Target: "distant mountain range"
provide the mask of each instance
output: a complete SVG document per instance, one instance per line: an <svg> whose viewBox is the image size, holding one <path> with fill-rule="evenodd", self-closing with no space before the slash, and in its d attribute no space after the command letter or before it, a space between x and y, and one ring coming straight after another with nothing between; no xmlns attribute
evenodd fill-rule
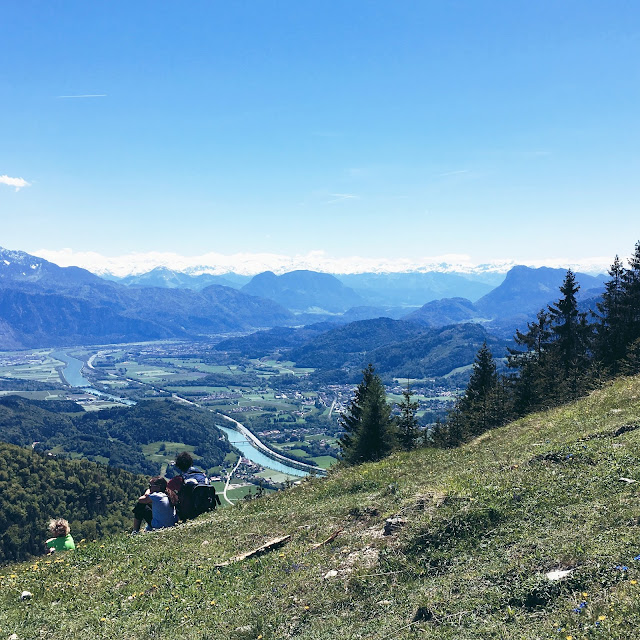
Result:
<svg viewBox="0 0 640 640"><path fill-rule="evenodd" d="M226 280L206 273L194 276L161 268L127 280L128 284L106 280L78 267L62 267L23 252L0 249L0 349L10 349L77 344L130 342L155 339L192 338L230 332L248 332L261 328L314 325L327 320L326 332L337 324L349 327L363 321L384 318L435 329L455 324L472 322L482 326L483 331L508 339L543 307L558 299L560 286L566 273L564 269L513 267L496 288L453 274L364 274L343 276L300 270L280 275L270 272L261 273L249 280L235 274L224 276L232 286L221 285ZM576 273L584 306L592 306L602 290L605 278ZM253 351L260 350L266 339L288 337L287 349L302 348L298 333L285 331L280 334L262 334L254 340ZM361 344L346 348L345 353L369 352L378 348L360 335ZM396 342L400 341L403 325L393 325L398 332ZM457 293L465 291L474 301ZM297 356L309 356L301 351Z"/></svg>
<svg viewBox="0 0 640 640"><path fill-rule="evenodd" d="M157 267L151 271L143 274L126 276L118 281L122 284L133 286L193 289L199 291L213 284L239 289L252 278L232 273L221 276L209 274L190 275L182 272L171 270L165 267Z"/></svg>
<svg viewBox="0 0 640 640"><path fill-rule="evenodd" d="M306 270L297 270L278 275L270 271L263 272L252 277L229 273L223 276L207 274L191 275L187 273L159 267L147 273L125 277L117 281L130 286L147 286L201 290L212 283L237 288L249 294L272 299L295 313L342 313L354 307L370 307L374 309L396 309L418 307L429 301L449 297L464 297L475 301L490 291L503 280L505 274L499 274L493 284L452 273L389 273L329 274Z"/></svg>
<svg viewBox="0 0 640 640"><path fill-rule="evenodd" d="M463 297L474 301L491 291L496 286L479 281L474 281L454 273L426 272L428 273L413 272L415 273L369 273L342 275L337 276L343 283L351 288L371 305L414 306L419 306L433 300L451 297ZM496 284L502 280L502 275Z"/></svg>
<svg viewBox="0 0 640 640"><path fill-rule="evenodd" d="M0 349L10 349L90 343L111 343L168 338L189 338L217 333L291 324L294 318L290 312L271 300L251 296L231 288L213 284L199 291L151 287L130 287L100 278L83 269L72 267L63 268L25 253L0 249Z"/></svg>

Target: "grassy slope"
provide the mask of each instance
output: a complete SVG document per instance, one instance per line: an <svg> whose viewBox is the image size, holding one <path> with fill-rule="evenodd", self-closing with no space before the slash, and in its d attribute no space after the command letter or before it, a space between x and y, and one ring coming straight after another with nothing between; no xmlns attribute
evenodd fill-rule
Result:
<svg viewBox="0 0 640 640"><path fill-rule="evenodd" d="M640 479L638 464L640 429L613 435L621 425L640 425L640 378L622 380L569 407L538 414L495 431L456 451L423 451L332 474L328 480L312 480L289 491L218 512L186 526L131 538L124 535L80 546L79 550L57 558L0 569L0 639L17 632L19 638L230 638L243 639L456 638L634 638L640 619L640 552L638 501L640 483L628 484L621 477ZM219 568L214 565L284 533L293 535L288 545L259 557ZM381 536L385 518L399 514L407 521L395 535ZM569 579L550 583L542 574L556 568L575 568ZM20 602L19 595L25 588L35 595L30 602ZM343 530L332 542L313 548L339 529Z"/></svg>

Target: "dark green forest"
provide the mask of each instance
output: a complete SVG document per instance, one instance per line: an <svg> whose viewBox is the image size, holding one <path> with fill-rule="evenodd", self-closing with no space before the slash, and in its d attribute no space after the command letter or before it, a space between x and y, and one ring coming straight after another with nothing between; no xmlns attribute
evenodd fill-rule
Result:
<svg viewBox="0 0 640 640"><path fill-rule="evenodd" d="M131 510L136 499L146 489L148 478L125 471L83 460L74 461L42 455L32 450L0 442L0 563L16 561L44 554L44 541L48 538L47 527L49 519L62 517L68 520L75 541L94 539L126 529L131 524Z"/></svg>
<svg viewBox="0 0 640 640"><path fill-rule="evenodd" d="M206 468L219 465L231 448L215 425L214 414L208 411L176 403L170 400L158 400L142 402L130 407L118 407L95 412L85 412L73 402L32 401L18 396L0 397L0 440L23 447L33 445L36 451L43 453L55 448L58 455L64 457L81 456L90 460L101 462L136 473L155 475L160 472L160 464L146 460L140 446L153 442L166 441L179 442L196 447L195 453Z"/></svg>

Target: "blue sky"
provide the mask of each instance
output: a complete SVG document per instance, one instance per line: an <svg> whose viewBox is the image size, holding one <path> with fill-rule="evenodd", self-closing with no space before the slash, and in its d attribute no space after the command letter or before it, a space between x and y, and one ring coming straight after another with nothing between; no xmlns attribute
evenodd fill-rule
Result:
<svg viewBox="0 0 640 640"><path fill-rule="evenodd" d="M32 252L92 252L106 256L165 252L183 256L269 254L306 256L314 252L336 259L424 260L457 254L476 264L501 259L519 262L571 261L629 255L640 236L638 205L640 201L640 4L634 1L352 1L96 1L32 2L4 0L0 9L0 188L1 246Z"/></svg>

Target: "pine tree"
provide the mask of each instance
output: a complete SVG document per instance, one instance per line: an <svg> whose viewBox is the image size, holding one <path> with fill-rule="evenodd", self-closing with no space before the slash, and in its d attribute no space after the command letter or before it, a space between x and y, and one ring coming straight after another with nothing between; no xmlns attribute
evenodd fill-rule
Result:
<svg viewBox="0 0 640 640"><path fill-rule="evenodd" d="M476 355L471 376L466 391L459 403L459 407L467 426L466 430L471 437L476 436L497 425L496 406L496 392L498 381L496 366L491 352L485 341Z"/></svg>
<svg viewBox="0 0 640 640"><path fill-rule="evenodd" d="M499 409L502 403L502 391L492 354L485 341L476 355L471 376L464 395L456 402L454 407L448 414L446 423L440 426L430 435L430 441L434 446L453 447L481 434L491 428L502 424L504 417Z"/></svg>
<svg viewBox="0 0 640 640"><path fill-rule="evenodd" d="M622 276L622 302L625 327L624 338L625 346L631 346L636 340L640 339L640 241L635 244L635 250L633 255L629 260L629 267Z"/></svg>
<svg viewBox="0 0 640 640"><path fill-rule="evenodd" d="M395 443L393 424L391 417L391 407L386 401L386 395L384 385L371 364L363 371L363 379L356 391L354 397L347 410L340 419L341 426L346 430L340 441L342 452L342 459L346 464L353 465L381 459L388 455L393 450Z"/></svg>
<svg viewBox="0 0 640 640"><path fill-rule="evenodd" d="M363 370L363 378L355 391L354 396L349 405L346 412L341 415L338 421L343 431L339 444L345 458L345 452L350 452L354 450L355 444L359 436L359 432L362 416L363 406L367 393L368 387L375 374L372 364L369 364L367 368Z"/></svg>
<svg viewBox="0 0 640 640"><path fill-rule="evenodd" d="M400 411L400 415L397 422L397 436L400 447L405 450L411 450L417 447L420 435L419 427L416 415L419 403L411 399L415 394L411 391L409 380L407 380L407 386L403 393L403 399L398 405Z"/></svg>
<svg viewBox="0 0 640 640"><path fill-rule="evenodd" d="M537 321L528 323L526 333L517 330L514 340L520 349L508 348L507 367L518 371L514 374L507 377L511 390L513 409L516 415L521 416L545 406L546 397L553 385L555 374L555 368L550 366L551 362L550 349L552 334L549 315L546 310L540 310L537 315Z"/></svg>
<svg viewBox="0 0 640 640"><path fill-rule="evenodd" d="M558 385L556 395L575 397L584 390L584 384L589 363L589 356L591 329L587 322L586 313L579 312L576 295L580 287L577 283L573 273L569 268L560 291L563 296L555 304L548 307L551 319L551 329L554 335L553 352L561 374L564 384Z"/></svg>
<svg viewBox="0 0 640 640"><path fill-rule="evenodd" d="M599 314L594 314L598 319L595 328L595 348L597 360L614 378L619 371L621 360L625 357L626 345L626 334L627 328L625 318L624 291L623 286L625 271L624 267L617 254L608 273L610 278L605 284L605 291L602 295L602 300L596 304Z"/></svg>

